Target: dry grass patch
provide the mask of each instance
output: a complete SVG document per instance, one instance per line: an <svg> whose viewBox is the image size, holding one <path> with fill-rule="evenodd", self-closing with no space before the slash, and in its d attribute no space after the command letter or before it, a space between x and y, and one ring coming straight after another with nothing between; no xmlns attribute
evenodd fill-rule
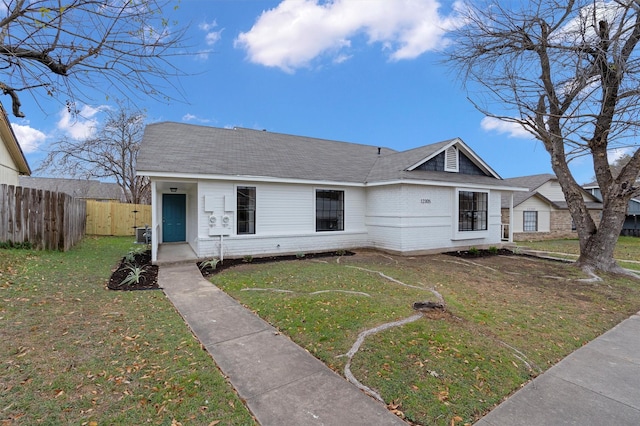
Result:
<svg viewBox="0 0 640 426"><path fill-rule="evenodd" d="M520 256L496 256L465 259L444 255L399 257L364 251L356 255L326 262L308 261L284 262L267 265L247 265L237 270L231 269L212 277L212 281L272 323L342 375L346 361L345 354L362 331L416 314L411 307L414 301L434 300L433 289L441 294L447 305L446 313L433 313L415 322L369 336L353 358L351 370L359 381L378 392L394 411L410 421L422 425L472 423L530 379L579 347L640 309L640 284L625 277L608 275L599 284L579 281L587 276L569 264ZM246 291L247 288L271 289L267 291Z"/></svg>

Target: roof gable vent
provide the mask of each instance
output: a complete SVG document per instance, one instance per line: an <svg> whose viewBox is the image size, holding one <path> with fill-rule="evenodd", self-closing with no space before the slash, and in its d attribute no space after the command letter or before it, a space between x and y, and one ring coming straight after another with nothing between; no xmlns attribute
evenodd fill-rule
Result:
<svg viewBox="0 0 640 426"><path fill-rule="evenodd" d="M450 146L445 152L445 165L444 170L448 172L459 172L458 149L454 146Z"/></svg>

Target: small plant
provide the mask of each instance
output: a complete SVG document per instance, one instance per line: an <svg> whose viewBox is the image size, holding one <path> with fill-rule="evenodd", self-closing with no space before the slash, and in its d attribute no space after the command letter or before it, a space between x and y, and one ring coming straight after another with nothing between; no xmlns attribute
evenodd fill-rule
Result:
<svg viewBox="0 0 640 426"><path fill-rule="evenodd" d="M146 268L145 266L140 267L140 266L130 264L126 266L125 265L125 269L129 270L127 277L121 281L120 286L126 285L133 286L138 284L145 279L144 273Z"/></svg>
<svg viewBox="0 0 640 426"><path fill-rule="evenodd" d="M124 263L133 264L137 255L140 255L144 253L146 249L142 248L138 248L136 249L132 249L123 257Z"/></svg>
<svg viewBox="0 0 640 426"><path fill-rule="evenodd" d="M336 255L340 256L344 256L346 254L346 250L342 249L336 251Z"/></svg>
<svg viewBox="0 0 640 426"><path fill-rule="evenodd" d="M243 261L247 263L251 263L253 260L253 256L249 255L245 255L243 258Z"/></svg>
<svg viewBox="0 0 640 426"><path fill-rule="evenodd" d="M217 265L220 261L218 258L213 258L202 262L200 265L200 269L203 270L208 268L215 269L216 269Z"/></svg>
<svg viewBox="0 0 640 426"><path fill-rule="evenodd" d="M494 246L490 246L488 250L492 255L494 255L498 254L498 248Z"/></svg>
<svg viewBox="0 0 640 426"><path fill-rule="evenodd" d="M476 256L480 254L480 252L478 248L474 247L470 247L468 250L469 254Z"/></svg>
<svg viewBox="0 0 640 426"><path fill-rule="evenodd" d="M28 241L22 242L14 242L10 240L4 242L0 242L0 249L20 249L29 250L33 248L32 244Z"/></svg>
<svg viewBox="0 0 640 426"><path fill-rule="evenodd" d="M297 252L299 253L296 253L296 258L301 259L305 257L306 256L305 253L301 252Z"/></svg>

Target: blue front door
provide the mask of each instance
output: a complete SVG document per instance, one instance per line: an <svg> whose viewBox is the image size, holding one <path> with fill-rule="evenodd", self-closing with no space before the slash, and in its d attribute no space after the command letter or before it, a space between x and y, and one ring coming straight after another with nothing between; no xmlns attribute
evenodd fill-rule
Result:
<svg viewBox="0 0 640 426"><path fill-rule="evenodd" d="M185 194L163 194L162 220L163 224L163 242L182 242L186 240L186 198Z"/></svg>

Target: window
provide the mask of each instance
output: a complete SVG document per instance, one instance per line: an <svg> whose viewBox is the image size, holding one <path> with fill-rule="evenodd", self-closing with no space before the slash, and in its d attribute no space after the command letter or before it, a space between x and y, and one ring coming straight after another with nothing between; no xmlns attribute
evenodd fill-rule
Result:
<svg viewBox="0 0 640 426"><path fill-rule="evenodd" d="M488 193L482 192L460 191L458 203L459 212L458 229L460 231L474 231L487 230L488 200Z"/></svg>
<svg viewBox="0 0 640 426"><path fill-rule="evenodd" d="M344 191L328 190L316 190L316 231L344 231Z"/></svg>
<svg viewBox="0 0 640 426"><path fill-rule="evenodd" d="M256 201L256 187L251 187L237 186L237 234L255 234L255 223Z"/></svg>
<svg viewBox="0 0 640 426"><path fill-rule="evenodd" d="M534 232L538 231L538 216L537 211L523 211L523 232Z"/></svg>

